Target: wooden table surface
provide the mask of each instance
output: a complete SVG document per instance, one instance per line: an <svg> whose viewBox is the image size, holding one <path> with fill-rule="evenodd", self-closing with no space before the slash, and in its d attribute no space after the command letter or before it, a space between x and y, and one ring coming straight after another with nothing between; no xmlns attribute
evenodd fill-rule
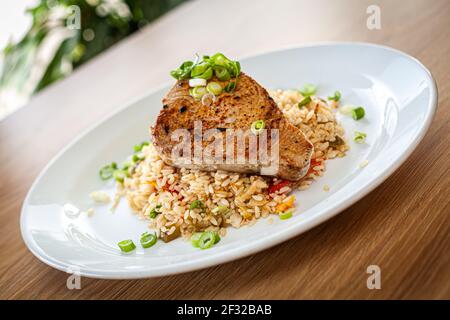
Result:
<svg viewBox="0 0 450 320"><path fill-rule="evenodd" d="M371 1L337 1L331 0L293 1L216 1L206 0L186 3L82 67L71 76L37 95L29 105L0 122L0 273L0 299L29 298L38 299L108 299L112 298L163 299L186 298L198 299L343 298L450 298L450 34L450 0ZM68 290L66 286L67 275L42 263L27 250L20 236L19 220L21 205L28 189L40 171L53 156L83 130L128 101L169 80L168 72L175 62L191 57L195 52L224 52L234 58L283 47L318 41L364 41L384 44L404 51L420 59L431 71L437 81L439 92L439 108L430 129L421 143L406 162L380 186L360 201L334 218L310 231L273 248L233 262L190 273L159 278L127 281L111 281L82 278L82 290ZM381 7L381 30L370 30L366 27L367 7L375 3ZM370 265L381 266L382 290L368 290L366 268Z"/></svg>

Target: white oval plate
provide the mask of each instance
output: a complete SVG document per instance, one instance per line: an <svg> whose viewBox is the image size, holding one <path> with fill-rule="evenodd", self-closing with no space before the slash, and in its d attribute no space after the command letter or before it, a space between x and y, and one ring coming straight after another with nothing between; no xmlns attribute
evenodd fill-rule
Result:
<svg viewBox="0 0 450 320"><path fill-rule="evenodd" d="M189 242L179 239L166 244L161 241L148 250L140 248L130 255L121 254L116 245L119 240L130 238L138 243L140 234L147 229L147 224L132 213L123 198L115 213L109 212L108 206L97 206L92 217L82 214L73 218L63 213L64 204L72 204L83 210L93 206L88 196L91 191L102 189L114 194L114 185L106 185L98 179L98 171L101 166L114 160L123 160L131 152L134 144L148 139L148 125L153 123L161 107L161 99L168 87L158 90L120 110L78 138L53 159L35 181L24 202L21 215L21 230L24 241L33 254L48 265L64 271L78 271L82 276L117 279L161 276L203 268L236 259L268 248L300 234L330 218L360 199L376 187L404 162L421 140L431 123L437 104L437 92L435 83L429 71L417 60L399 51L378 45L351 43L337 43L306 46L259 55L242 60L242 69L267 88L297 88L306 83L318 84L318 96L327 96L340 89L345 103L365 106L366 116L361 122L339 114L338 119L344 127L351 148L346 157L328 161L325 176L312 185L308 191L296 192L298 206L295 216L288 220L280 220L275 216L271 225L267 219L262 219L253 226L236 229L229 228L227 236L210 250L199 250L192 247ZM351 141L355 130L368 133L367 145L356 145ZM363 170L358 165L366 159L370 162ZM328 192L322 191L325 184L332 189Z"/></svg>

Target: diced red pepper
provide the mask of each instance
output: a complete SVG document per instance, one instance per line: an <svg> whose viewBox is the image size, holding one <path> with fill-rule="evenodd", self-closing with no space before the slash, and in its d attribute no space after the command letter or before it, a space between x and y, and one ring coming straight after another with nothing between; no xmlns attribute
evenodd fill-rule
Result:
<svg viewBox="0 0 450 320"><path fill-rule="evenodd" d="M176 193L175 194L180 196L180 200L184 199L183 198L183 196L179 195L179 191L174 189L172 191L170 188L171 185L169 183L165 183L167 184L165 185L161 188L165 191L168 191L172 193Z"/></svg>
<svg viewBox="0 0 450 320"><path fill-rule="evenodd" d="M319 161L315 159L312 159L310 163L310 166L308 171L307 174L308 176L310 173L314 173L317 171L313 169L315 168L313 167L315 167L322 164L322 161Z"/></svg>
<svg viewBox="0 0 450 320"><path fill-rule="evenodd" d="M269 194L272 194L278 191L284 187L289 185L290 183L291 182L287 180L283 180L276 184L271 184L273 185L269 186L268 191Z"/></svg>

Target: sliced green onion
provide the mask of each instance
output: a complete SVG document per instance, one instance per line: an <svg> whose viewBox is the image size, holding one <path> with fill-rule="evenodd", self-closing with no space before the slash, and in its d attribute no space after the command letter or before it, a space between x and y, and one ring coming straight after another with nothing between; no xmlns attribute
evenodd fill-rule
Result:
<svg viewBox="0 0 450 320"><path fill-rule="evenodd" d="M237 78L239 76L241 69L240 63L237 61L233 61L229 59L221 53L217 53L212 56L203 56L200 62L197 56L196 62L186 61L178 68L170 72L171 75L178 80L188 79L190 78L210 80L214 73L220 81L227 81L233 77Z"/></svg>
<svg viewBox="0 0 450 320"><path fill-rule="evenodd" d="M154 207L156 208L153 208L150 212L149 217L153 219L156 218L157 215L161 213L159 210L162 206L163 205L159 204Z"/></svg>
<svg viewBox="0 0 450 320"><path fill-rule="evenodd" d="M206 90L210 93L215 95L215 96L219 95L222 91L222 86L217 82L211 82L207 84Z"/></svg>
<svg viewBox="0 0 450 320"><path fill-rule="evenodd" d="M352 118L355 120L359 120L363 118L365 116L365 112L364 108L360 106L352 110L351 115L352 113Z"/></svg>
<svg viewBox="0 0 450 320"><path fill-rule="evenodd" d="M240 73L241 68L239 62L230 60L221 53L216 53L216 54L212 56L209 60L209 62L213 65L215 69L219 67L221 67L226 68L229 73L231 77L237 77Z"/></svg>
<svg viewBox="0 0 450 320"><path fill-rule="evenodd" d="M123 240L118 243L118 245L122 252L129 252L133 251L136 247L133 241L131 240Z"/></svg>
<svg viewBox="0 0 450 320"><path fill-rule="evenodd" d="M135 153L141 152L144 146L148 146L149 144L149 142L145 141L141 143L142 144L136 145L133 147Z"/></svg>
<svg viewBox="0 0 450 320"><path fill-rule="evenodd" d="M300 92L304 97L308 97L315 94L317 89L315 88L317 87L311 84L305 84L301 90L300 91Z"/></svg>
<svg viewBox="0 0 450 320"><path fill-rule="evenodd" d="M221 205L217 207L216 206L213 210L212 208L212 213L219 214L225 214L229 212L231 210L226 206Z"/></svg>
<svg viewBox="0 0 450 320"><path fill-rule="evenodd" d="M204 206L202 202L203 201L197 200L195 200L190 204L189 209L191 210L199 208L203 208Z"/></svg>
<svg viewBox="0 0 450 320"><path fill-rule="evenodd" d="M196 77L199 78L200 78L208 80L212 78L213 74L213 70L212 68L208 68L202 75Z"/></svg>
<svg viewBox="0 0 450 320"><path fill-rule="evenodd" d="M171 76L178 80L188 79L190 77L192 68L193 68L194 64L192 61L186 61L177 69L173 70L170 72Z"/></svg>
<svg viewBox="0 0 450 320"><path fill-rule="evenodd" d="M207 67L203 72L199 73L198 70L194 74L194 71L197 66L192 70L191 75L194 78L196 78L208 80L213 76L213 69L207 65Z"/></svg>
<svg viewBox="0 0 450 320"><path fill-rule="evenodd" d="M215 236L215 239L214 244L217 244L221 239L220 235L216 232L214 232Z"/></svg>
<svg viewBox="0 0 450 320"><path fill-rule="evenodd" d="M226 92L230 92L234 91L236 87L236 82L234 81L229 82L227 85L226 85L224 89Z"/></svg>
<svg viewBox="0 0 450 320"><path fill-rule="evenodd" d="M222 66L218 66L214 68L214 71L217 78L221 81L227 81L231 78L230 74L226 68Z"/></svg>
<svg viewBox="0 0 450 320"><path fill-rule="evenodd" d="M328 100L333 100L337 102L339 101L341 97L341 93L339 91L335 91L334 96L330 96L329 95Z"/></svg>
<svg viewBox="0 0 450 320"><path fill-rule="evenodd" d="M122 163L122 168L123 170L127 170L129 168L134 166L135 164L135 162L131 159L132 160L128 160Z"/></svg>
<svg viewBox="0 0 450 320"><path fill-rule="evenodd" d="M150 144L148 141L145 141L140 144L134 146L133 148L135 153L131 157L131 159L124 162L121 169L118 169L117 163L113 162L109 165L105 166L100 169L99 174L102 180L107 180L114 177L116 181L122 183L126 177L128 177L131 175L132 171L136 165L136 163L146 158L143 152L141 152L144 147Z"/></svg>
<svg viewBox="0 0 450 320"><path fill-rule="evenodd" d="M356 108L355 106L351 105L346 105L341 107L340 106L339 111L340 113L345 115L349 115L351 114L353 109Z"/></svg>
<svg viewBox="0 0 450 320"><path fill-rule="evenodd" d="M240 63L237 61L233 61L232 63L231 61L231 66L232 66L231 70L231 74L233 77L237 77L240 73L241 67L240 68Z"/></svg>
<svg viewBox="0 0 450 320"><path fill-rule="evenodd" d="M207 69L211 67L210 66L208 63L200 63L195 65L194 65L191 71L191 77L194 78L201 75L206 72Z"/></svg>
<svg viewBox="0 0 450 320"><path fill-rule="evenodd" d="M287 211L279 214L279 218L282 220L284 220L288 219L292 217L292 211Z"/></svg>
<svg viewBox="0 0 450 320"><path fill-rule="evenodd" d="M210 231L206 231L204 232L197 232L192 235L190 240L191 240L192 247L193 246L197 248L206 249L211 247L215 244L219 242L221 239L218 233L216 232Z"/></svg>
<svg viewBox="0 0 450 320"><path fill-rule="evenodd" d="M107 180L113 177L114 169L112 165L105 165L107 166L102 167L99 172L100 178L103 180Z"/></svg>
<svg viewBox="0 0 450 320"><path fill-rule="evenodd" d="M189 80L189 86L191 87L206 86L207 82L207 80L205 79L198 78L194 78Z"/></svg>
<svg viewBox="0 0 450 320"><path fill-rule="evenodd" d="M207 249L212 247L216 242L216 233L215 233L211 231L206 231L208 232L204 232L200 237L198 243L199 248L202 249Z"/></svg>
<svg viewBox="0 0 450 320"><path fill-rule="evenodd" d="M132 156L132 159L135 163L141 161L145 159L145 155L141 152L137 153Z"/></svg>
<svg viewBox="0 0 450 320"><path fill-rule="evenodd" d="M357 143L361 144L365 143L365 140L367 136L367 134L363 132L355 131L354 134L354 141Z"/></svg>
<svg viewBox="0 0 450 320"><path fill-rule="evenodd" d="M312 97L308 96L306 97L301 101L298 103L298 107L301 108L306 106L311 102L311 98Z"/></svg>
<svg viewBox="0 0 450 320"><path fill-rule="evenodd" d="M191 96L193 96L195 99L200 100L203 96L203 95L207 93L206 88L204 87L195 87L190 90Z"/></svg>
<svg viewBox="0 0 450 320"><path fill-rule="evenodd" d="M221 53L217 53L210 57L210 62L217 66L228 67L231 61Z"/></svg>
<svg viewBox="0 0 450 320"><path fill-rule="evenodd" d="M203 233L201 232L198 232L194 233L191 237L191 243L194 247L199 248L199 241Z"/></svg>
<svg viewBox="0 0 450 320"><path fill-rule="evenodd" d="M113 176L117 182L123 183L125 178L127 177L127 173L123 170L116 170L113 172Z"/></svg>
<svg viewBox="0 0 450 320"><path fill-rule="evenodd" d="M157 242L157 238L156 233L150 233L146 232L141 235L140 242L143 248L148 248L152 246Z"/></svg>
<svg viewBox="0 0 450 320"><path fill-rule="evenodd" d="M265 121L263 120L258 120L254 122L253 122L251 126L251 130L253 134L258 135L262 133L265 127Z"/></svg>

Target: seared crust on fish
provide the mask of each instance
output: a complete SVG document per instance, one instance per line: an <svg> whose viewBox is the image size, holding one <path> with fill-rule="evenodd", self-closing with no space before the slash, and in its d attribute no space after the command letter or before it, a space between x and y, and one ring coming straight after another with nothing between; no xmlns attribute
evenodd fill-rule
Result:
<svg viewBox="0 0 450 320"><path fill-rule="evenodd" d="M308 172L313 146L301 131L286 120L281 111L265 89L249 76L241 72L235 90L229 93L224 91L213 100L211 96L204 97L203 102L195 99L190 95L188 80L180 80L176 83L162 100L163 108L160 112L155 125L151 129L152 140L158 152L166 163L178 167L183 167L208 171L220 170L244 173L275 175L283 179L298 181ZM196 121L201 127L203 134L211 128L214 136L202 141L201 146L203 151L211 141L220 141L219 137L226 141L227 134L232 131L226 129L241 130L245 132L245 141L249 141L250 129L253 123L259 120L264 120L267 131L267 142L270 159L270 165L258 158L256 162L247 161L244 163L227 163L225 143L220 154L212 152L210 157L201 161L186 163L178 160L173 155L173 148L180 143L172 136L179 129L186 129L190 134L190 149L192 157L196 154L194 148L194 140ZM245 156L247 160L253 148L246 142L245 151ZM278 145L271 134L278 129L279 136ZM221 84L223 88L232 80L223 82L213 78L212 80ZM264 170L272 166L276 163L277 171ZM233 142L235 146L233 157L236 157L237 142ZM278 161L273 157L278 148ZM263 146L258 142L258 149ZM213 157L215 161L210 161Z"/></svg>

